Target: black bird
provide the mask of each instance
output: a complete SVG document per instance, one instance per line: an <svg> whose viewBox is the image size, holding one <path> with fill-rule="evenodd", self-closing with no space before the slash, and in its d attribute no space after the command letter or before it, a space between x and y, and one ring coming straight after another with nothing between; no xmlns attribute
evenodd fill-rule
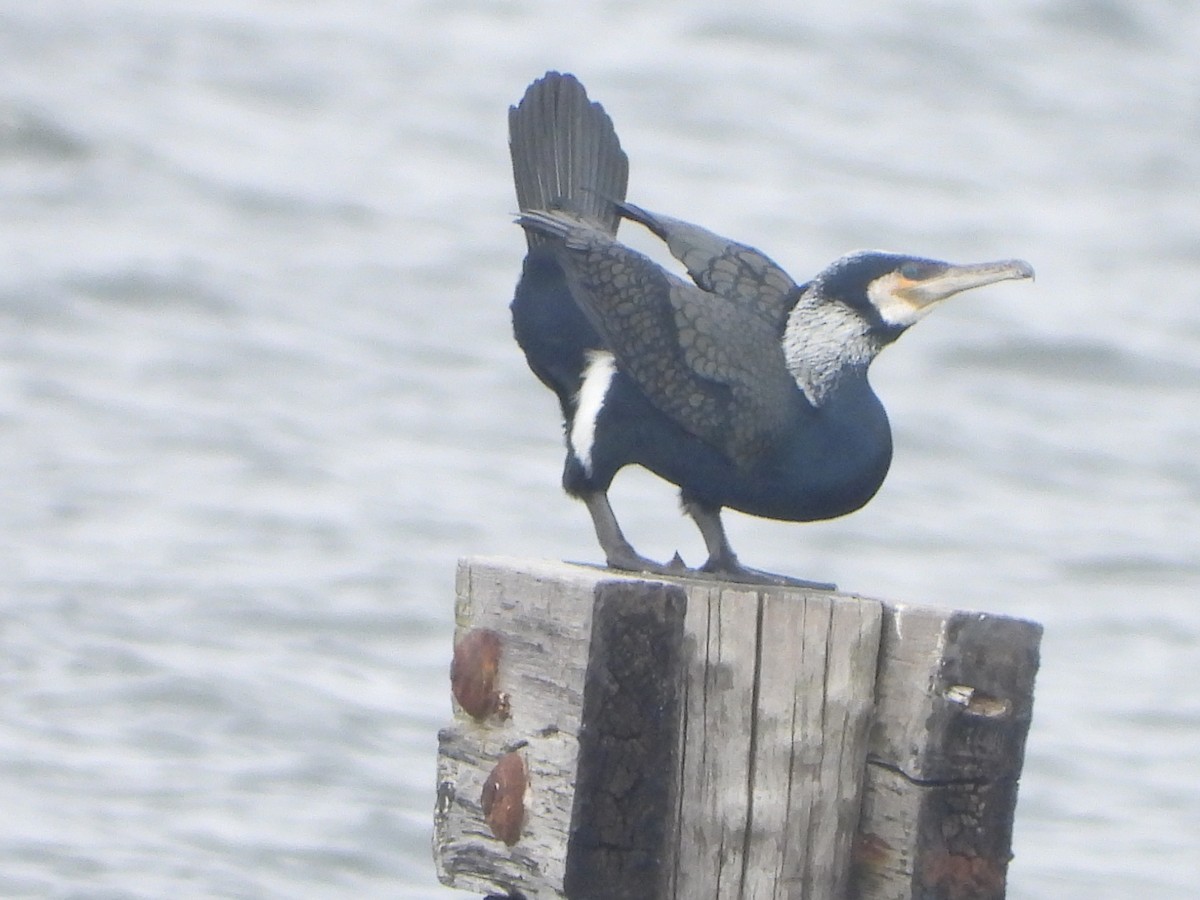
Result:
<svg viewBox="0 0 1200 900"><path fill-rule="evenodd" d="M624 537L606 495L617 470L638 463L681 488L682 509L697 523L709 554L700 571L735 580L758 582L781 580L741 566L728 541L719 514L723 506L775 520L810 521L842 516L863 506L877 492L891 464L892 438L886 413L867 381L868 368L875 355L944 299L959 292L1007 279L1031 279L1034 270L1020 259L963 266L895 253L860 251L841 257L801 285L762 252L682 221L625 203L628 163L609 118L572 75L551 72L533 83L509 114L510 142L518 204L529 247L512 307L515 335L534 373L555 392L562 408L567 448L563 488L586 504L609 567L669 574L686 571L679 560L665 566L641 557ZM622 217L648 227L686 268L692 284L615 240Z"/></svg>

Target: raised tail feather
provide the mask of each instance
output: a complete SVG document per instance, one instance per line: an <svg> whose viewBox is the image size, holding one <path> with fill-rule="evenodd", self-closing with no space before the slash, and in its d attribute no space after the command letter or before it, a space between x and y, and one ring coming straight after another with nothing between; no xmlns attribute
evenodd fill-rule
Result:
<svg viewBox="0 0 1200 900"><path fill-rule="evenodd" d="M550 72L530 85L520 103L509 110L510 147L519 211L567 210L590 221L614 235L620 219L617 205L625 200L629 163L620 145L611 121L600 105L589 101L581 83L569 74ZM527 228L526 232L531 245L546 240L548 236Z"/></svg>

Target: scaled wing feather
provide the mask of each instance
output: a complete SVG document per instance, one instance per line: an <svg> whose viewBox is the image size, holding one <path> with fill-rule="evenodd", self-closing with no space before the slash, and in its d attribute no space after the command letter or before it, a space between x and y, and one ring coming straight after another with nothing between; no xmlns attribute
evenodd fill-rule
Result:
<svg viewBox="0 0 1200 900"><path fill-rule="evenodd" d="M753 310L674 277L645 256L615 241L610 235L575 217L539 211L521 215L520 222L528 229L559 238L559 254L575 300L605 340L622 370L634 380L654 405L689 432L725 453L737 463L747 465L768 450L785 425L794 384L788 375L777 333L771 324Z"/></svg>
<svg viewBox="0 0 1200 900"><path fill-rule="evenodd" d="M800 288L782 268L758 249L723 237L691 223L654 213L630 203L620 203L617 207L622 216L643 225L665 242L671 254L685 266L690 276L699 287L750 310L782 334L789 313L800 293Z"/></svg>

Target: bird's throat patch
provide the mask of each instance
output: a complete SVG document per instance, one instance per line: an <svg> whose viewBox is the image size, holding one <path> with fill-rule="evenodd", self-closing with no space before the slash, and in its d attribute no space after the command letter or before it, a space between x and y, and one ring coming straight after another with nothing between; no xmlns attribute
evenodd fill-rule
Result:
<svg viewBox="0 0 1200 900"><path fill-rule="evenodd" d="M789 317L782 344L788 370L799 387L813 407L819 407L847 371L865 367L878 351L867 335L868 324L849 307L837 302L828 303L805 296L796 306Z"/></svg>

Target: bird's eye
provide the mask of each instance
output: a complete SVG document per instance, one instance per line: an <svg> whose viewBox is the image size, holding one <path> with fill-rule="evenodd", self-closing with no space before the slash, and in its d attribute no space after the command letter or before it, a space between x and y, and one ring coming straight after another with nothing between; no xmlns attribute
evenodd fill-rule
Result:
<svg viewBox="0 0 1200 900"><path fill-rule="evenodd" d="M899 272L904 279L913 280L920 280L924 278L926 274L927 266L917 262L906 262L900 267Z"/></svg>

